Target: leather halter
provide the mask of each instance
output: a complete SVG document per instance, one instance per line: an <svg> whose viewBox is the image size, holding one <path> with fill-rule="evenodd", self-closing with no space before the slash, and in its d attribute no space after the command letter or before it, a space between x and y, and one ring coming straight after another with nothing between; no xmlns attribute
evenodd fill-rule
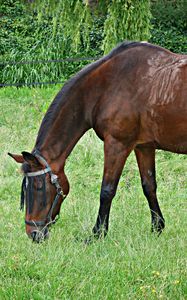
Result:
<svg viewBox="0 0 187 300"><path fill-rule="evenodd" d="M28 225L37 227L40 226L45 226L49 223L55 223L55 220L52 220L52 214L54 209L57 204L60 197L64 198L65 200L66 195L64 195L62 188L59 183L58 180L58 176L53 173L50 167L47 162L40 154L38 150L35 150L33 153L34 156L45 165L46 168L35 172L29 172L24 174L24 178L23 180L22 187L21 204L20 209L23 209L24 205L25 195L25 190L27 193L28 181L29 183L29 178L31 179L34 177L36 177L44 175L44 180L45 182L45 177L47 173L50 175L51 183L55 186L56 190L56 195L53 202L51 207L45 220L35 221L33 220L29 221L25 219L25 223ZM44 199L45 203L46 205L46 199Z"/></svg>

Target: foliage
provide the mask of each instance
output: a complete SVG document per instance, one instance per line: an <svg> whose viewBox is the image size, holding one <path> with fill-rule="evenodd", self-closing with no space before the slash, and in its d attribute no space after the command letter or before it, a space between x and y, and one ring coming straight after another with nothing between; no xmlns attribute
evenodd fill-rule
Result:
<svg viewBox="0 0 187 300"><path fill-rule="evenodd" d="M180 0L176 1L172 0L157 0L152 3L151 9L153 17L152 21L153 27L151 32L152 36L151 38L151 42L158 44L171 50L172 51L180 53L187 53L187 4L186 0Z"/></svg>
<svg viewBox="0 0 187 300"><path fill-rule="evenodd" d="M187 52L187 35L179 32L179 31L174 28L169 28L171 29L163 28L162 26L159 28L154 28L151 33L152 33L151 42L155 44L159 45L170 50L171 51L178 53L182 53L186 54Z"/></svg>
<svg viewBox="0 0 187 300"><path fill-rule="evenodd" d="M34 8L41 14L47 14L52 15L56 29L57 24L63 25L63 33L66 38L68 37L71 41L72 45L76 52L83 46L84 51L90 47L90 33L98 22L102 21L102 25L103 31L102 35L104 39L101 43L100 47L104 50L105 53L111 50L118 43L126 39L135 40L149 39L150 20L151 16L150 11L150 0L144 0L140 1L136 0L114 0L110 1L106 0L99 1L99 4L96 6L95 11L91 11L89 5L84 4L85 1L79 0L59 0L58 2L48 0L48 2L45 1L45 7L43 1L38 1L34 0Z"/></svg>
<svg viewBox="0 0 187 300"><path fill-rule="evenodd" d="M150 1L144 0L145 1L132 0L134 1L128 0L130 1L113 0L108 8L108 15L106 20L104 24L104 39L102 47L106 52L110 51L116 44L125 40L137 40L135 41L144 40L148 40L150 36L150 21L151 17L150 8Z"/></svg>
<svg viewBox="0 0 187 300"><path fill-rule="evenodd" d="M62 206L60 219L50 230L50 239L44 243L37 245L31 242L25 234L24 214L19 209L20 188L22 177L19 170L19 166L8 156L7 152L19 153L24 150L30 151L33 146L41 120L51 100L58 91L60 86L45 89L11 88L0 89L0 122L1 150L0 163L1 167L0 182L0 299L38 299L42 300L61 299L91 300L122 299L154 299L186 300L187 291L187 253L186 230L187 226L186 209L186 191L187 187L186 174L186 156L179 155L166 152L157 152L157 172L158 194L160 202L166 221L166 230L158 237L150 232L150 215L148 205L142 192L137 165L133 154L129 157L120 180L118 190L112 206L109 233L106 239L95 242L87 247L82 241L90 234L95 221L99 203L99 192L102 179L103 165L103 143L90 131L82 138L73 151L66 164L66 171L71 187L70 193Z"/></svg>
<svg viewBox="0 0 187 300"><path fill-rule="evenodd" d="M1 11L1 28L0 37L3 46L0 53L2 61L28 61L44 59L56 59L64 57L99 56L108 51L115 45L126 38L131 39L144 39L149 37L149 22L150 18L149 7L149 0L143 0L139 6L139 1L135 0L111 1L101 1L94 13L90 9L82 0L36 1L31 5L27 5L22 1L2 0ZM70 64L51 64L11 65L1 66L0 80L5 83L8 82L25 83L41 81L62 81L71 75L88 62ZM122 17L122 22L115 22L114 18L119 21Z"/></svg>
<svg viewBox="0 0 187 300"><path fill-rule="evenodd" d="M153 16L153 23L164 27L165 28L174 28L180 32L185 31L187 30L187 5L186 0L158 0L154 2L153 1L151 9Z"/></svg>
<svg viewBox="0 0 187 300"><path fill-rule="evenodd" d="M150 9L150 0L137 1L139 0L104 0L97 2L97 6L92 11L86 3L89 1L77 0L63 0L31 1L19 0L15 1L11 0L1 0L0 5L0 57L1 61L0 66L0 82L5 83L23 83L28 84L34 82L62 82L80 69L90 61L54 63L26 64L14 64L2 65L4 61L23 62L27 61L50 60L61 59L67 57L98 57L109 51L120 42L126 39L131 40L147 40L176 52L187 53L187 9L186 0L173 1L165 0L151 1L151 11Z"/></svg>
<svg viewBox="0 0 187 300"><path fill-rule="evenodd" d="M1 6L2 12L5 5L7 8L1 19L2 21L1 25L2 29L0 33L0 38L3 46L0 55L2 61L24 61L50 60L59 59L65 57L79 57L83 56L81 52L82 47L79 52L73 43L72 47L73 40L79 40L78 36L71 39L71 35L67 38L65 34L68 26L62 26L59 22L55 25L54 20L51 15L40 14L40 12L28 11L28 7L20 3L9 0L8 2L4 1L5 4ZM23 82L28 83L42 81L40 82L51 81L62 81L84 65L89 62L85 61L86 62L72 63L71 64L65 63L33 64L9 65L1 66L0 81L6 83L6 82L19 83ZM88 49L90 50L88 52L85 48L84 55L97 56L97 50ZM13 6L15 10L11 10Z"/></svg>

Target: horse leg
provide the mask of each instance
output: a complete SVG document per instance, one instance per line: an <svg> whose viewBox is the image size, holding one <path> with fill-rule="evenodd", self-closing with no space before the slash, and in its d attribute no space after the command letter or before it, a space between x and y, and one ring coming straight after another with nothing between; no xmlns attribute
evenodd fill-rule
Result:
<svg viewBox="0 0 187 300"><path fill-rule="evenodd" d="M152 231L156 231L159 233L161 233L165 226L165 222L159 206L156 194L156 190L157 186L156 184L155 163L155 149L151 148L141 147L142 148L135 149L135 152L137 161L139 168L141 179L142 186L144 194L148 201L151 213L152 221Z"/></svg>
<svg viewBox="0 0 187 300"><path fill-rule="evenodd" d="M119 180L121 174L126 160L128 156L132 149L124 146L123 144L112 137L108 137L104 143L104 170L102 183L100 195L100 205L97 220L95 225L93 229L94 236L98 238L107 234L109 222L109 216L112 200L114 198Z"/></svg>

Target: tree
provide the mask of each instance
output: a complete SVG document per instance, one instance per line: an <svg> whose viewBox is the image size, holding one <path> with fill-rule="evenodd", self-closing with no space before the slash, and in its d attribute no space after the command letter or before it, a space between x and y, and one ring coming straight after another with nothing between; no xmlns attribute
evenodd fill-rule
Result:
<svg viewBox="0 0 187 300"><path fill-rule="evenodd" d="M42 1L35 0L31 5L38 15L40 19L44 13L51 16L53 20L54 34L56 34L57 30L62 30L65 40L69 40L73 48L77 51L83 48L89 49L95 28L99 29L102 39L100 46L100 48L106 52L110 50L118 43L124 40L147 40L150 36L150 21L151 17L150 8L150 0L99 0L60 0L58 1L54 0Z"/></svg>

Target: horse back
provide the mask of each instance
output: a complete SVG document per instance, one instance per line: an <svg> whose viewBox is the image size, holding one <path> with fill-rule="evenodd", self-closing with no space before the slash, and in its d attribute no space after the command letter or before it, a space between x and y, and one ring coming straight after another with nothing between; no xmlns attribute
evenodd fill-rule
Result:
<svg viewBox="0 0 187 300"><path fill-rule="evenodd" d="M109 134L120 140L124 143L138 145L138 144L153 143L155 147L174 152L187 153L187 56L175 54L160 47L141 44L139 46L131 48L116 55L96 69L90 76L90 85L88 94L95 94L95 103L92 115L92 119L93 126L97 134L103 139Z"/></svg>

